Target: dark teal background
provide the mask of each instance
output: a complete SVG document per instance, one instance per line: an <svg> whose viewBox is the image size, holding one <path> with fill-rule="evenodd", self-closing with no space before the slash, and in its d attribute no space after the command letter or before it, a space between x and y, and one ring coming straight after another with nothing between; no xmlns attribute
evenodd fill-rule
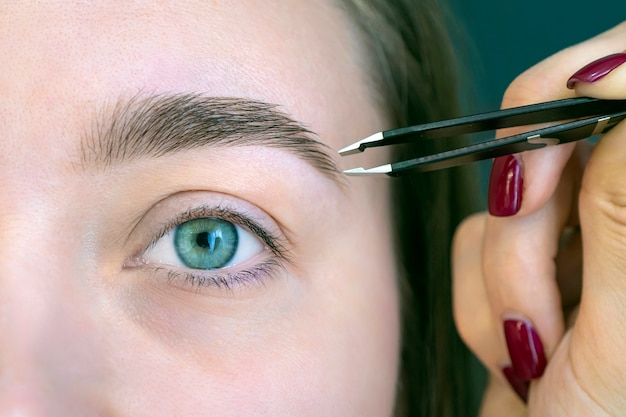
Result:
<svg viewBox="0 0 626 417"><path fill-rule="evenodd" d="M585 1L577 0L570 2L561 1L539 0L450 0L453 12L467 36L462 52L475 86L473 93L474 106L491 109L499 106L501 96L507 86L515 77L526 69L557 51L585 40L613 27L626 19L626 0Z"/></svg>

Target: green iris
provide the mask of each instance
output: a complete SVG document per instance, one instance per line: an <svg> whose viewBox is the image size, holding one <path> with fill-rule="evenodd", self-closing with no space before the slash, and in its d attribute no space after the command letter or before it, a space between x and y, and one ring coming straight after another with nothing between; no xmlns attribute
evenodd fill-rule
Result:
<svg viewBox="0 0 626 417"><path fill-rule="evenodd" d="M174 245L179 258L187 268L211 270L225 267L235 254L238 246L238 233L236 228L232 223L216 218L199 218L182 223L176 228L174 238Z"/></svg>

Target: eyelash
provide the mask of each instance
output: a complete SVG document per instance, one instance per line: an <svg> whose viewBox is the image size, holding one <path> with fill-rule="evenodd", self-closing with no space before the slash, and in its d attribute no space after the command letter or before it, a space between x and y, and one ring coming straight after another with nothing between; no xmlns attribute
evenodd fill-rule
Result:
<svg viewBox="0 0 626 417"><path fill-rule="evenodd" d="M246 228L260 239L271 252L270 258L248 269L235 272L219 272L207 270L186 270L157 266L151 267L155 275L165 273L167 282L171 284L176 281L181 282L186 286L199 290L204 287L214 287L228 289L238 286L243 286L253 284L264 284L266 279L273 276L278 269L283 268L283 262L290 263L289 253L282 239L276 236L262 227L245 215L223 207L212 207L202 206L186 211L164 224L159 231L135 259L140 258L163 237L169 232L183 223L196 219L212 217L221 219ZM148 266L143 262L141 266Z"/></svg>
<svg viewBox="0 0 626 417"><path fill-rule="evenodd" d="M174 270L163 267L154 267L154 274L166 273L167 282L171 284L175 281L180 281L186 286L199 290L204 287L215 287L219 289L232 289L233 287L257 284L264 285L267 278L273 276L277 269L284 267L277 259L269 259L257 265L250 269L233 273L214 273L202 274L179 270Z"/></svg>

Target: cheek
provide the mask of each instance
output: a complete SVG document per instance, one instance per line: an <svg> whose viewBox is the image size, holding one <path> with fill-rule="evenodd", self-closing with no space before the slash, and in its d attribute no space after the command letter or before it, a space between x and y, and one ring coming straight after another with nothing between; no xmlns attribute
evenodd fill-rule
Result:
<svg viewBox="0 0 626 417"><path fill-rule="evenodd" d="M127 322L122 336L118 325L116 333L120 335L112 368L116 370L120 391L115 393L117 404L133 404L128 408L138 415L166 416L173 415L267 416L286 415L309 416L376 416L389 415L394 401L398 352L397 308L394 285L372 286L362 280L367 271L348 280L344 273L310 277L325 282L310 289L285 315L264 321L248 317L244 318L220 317L207 324L205 331L210 342L199 342L192 337L180 338L168 346L155 342L154 335L140 331ZM332 283L341 280L355 286L355 290L347 290ZM380 282L392 282L389 276L379 275Z"/></svg>
<svg viewBox="0 0 626 417"><path fill-rule="evenodd" d="M109 334L112 348L108 356L112 359L111 369L115 369L118 391L114 393L114 403L124 404L137 415L167 416L172 415L268 416L285 415L312 416L376 416L389 415L393 405L397 375L398 339L397 305L393 277L386 273L372 276L372 271L337 268L336 272L309 276L311 283L288 310L270 318L260 319L252 315L215 317L204 321L204 326L194 324L195 333L205 333L202 339L186 334L173 340L170 335L159 335L161 340L168 338L168 343L161 343L155 334L129 321L118 321ZM294 299L294 290L289 290L290 297Z"/></svg>

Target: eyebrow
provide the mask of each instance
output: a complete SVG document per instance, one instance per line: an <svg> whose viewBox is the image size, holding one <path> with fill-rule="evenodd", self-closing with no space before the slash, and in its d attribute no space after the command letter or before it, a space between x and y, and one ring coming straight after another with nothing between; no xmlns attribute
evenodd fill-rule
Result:
<svg viewBox="0 0 626 417"><path fill-rule="evenodd" d="M96 118L91 130L81 141L82 164L111 165L125 163L142 158L157 158L167 155L200 148L228 146L261 146L287 150L335 181L341 182L341 173L329 153L330 148L315 138L315 134L303 125L279 110L277 105L251 99L232 97L209 97L196 94L141 96L137 95L128 99L119 99L113 107L104 108Z"/></svg>

